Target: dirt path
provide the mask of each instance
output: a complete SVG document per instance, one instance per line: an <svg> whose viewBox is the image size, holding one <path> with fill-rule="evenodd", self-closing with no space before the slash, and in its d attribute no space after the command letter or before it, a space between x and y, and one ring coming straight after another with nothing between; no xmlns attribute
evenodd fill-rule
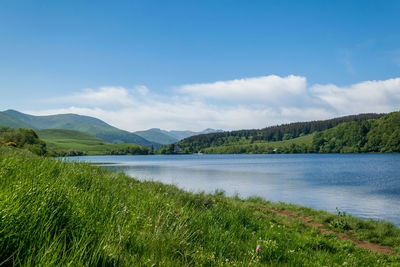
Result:
<svg viewBox="0 0 400 267"><path fill-rule="evenodd" d="M281 210L269 209L273 212L278 215L294 219L299 219L307 225L318 229L322 233L331 233L335 234L342 240L353 242L356 245L375 252L388 255L393 255L395 254L391 247L387 246L384 246L366 241L357 240L343 233L338 233L331 230L327 228L322 224L314 221L312 216L305 217L297 216L294 212L287 210Z"/></svg>

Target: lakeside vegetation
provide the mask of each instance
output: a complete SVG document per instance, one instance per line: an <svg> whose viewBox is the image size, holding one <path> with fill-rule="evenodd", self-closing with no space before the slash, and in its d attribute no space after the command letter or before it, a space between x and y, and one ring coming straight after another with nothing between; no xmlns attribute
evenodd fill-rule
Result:
<svg viewBox="0 0 400 267"><path fill-rule="evenodd" d="M25 129L15 130L8 127L4 128L11 132L19 132L20 136L24 131L41 139L29 144L24 141L19 141L15 134L9 134L5 137L0 136L0 141L7 142L15 142L19 148L23 147L40 155L46 154L52 156L105 155L131 155L164 154L175 154L208 153L212 154L269 153L357 153L380 152L400 152L400 112L393 112L388 114L365 114L349 116L329 120L287 124L279 126L274 126L259 130L245 130L229 132L219 132L193 136L172 144L163 146L157 149L158 146L142 146L135 144L123 142L111 143L91 134L74 130L58 129L29 130ZM8 113L17 114L23 117L27 114L7 112L3 112L0 122L15 124L15 118L9 116ZM51 123L41 117L31 116L34 123ZM21 125L27 125L23 121ZM9 137L14 135L14 139Z"/></svg>
<svg viewBox="0 0 400 267"><path fill-rule="evenodd" d="M138 265L149 266L156 265L177 266L194 265L217 266L275 266L279 265L302 266L398 266L400 262L400 229L389 223L363 220L341 213L333 214L281 203L271 203L258 198L243 199L224 196L222 192L211 194L195 194L179 190L174 186L153 182L143 182L84 163L69 163L36 156L26 151L0 145L0 264L11 265L69 265L76 266L87 265L126 266ZM338 237L335 232L344 232L352 237L392 247L389 253L375 253ZM302 221L300 216L312 216L315 221L334 231L324 233ZM300 217L282 216L283 212L289 211Z"/></svg>
<svg viewBox="0 0 400 267"><path fill-rule="evenodd" d="M15 131L13 128L0 126L0 143L28 150L38 155L57 156L71 156L94 155L145 155L153 153L153 149L145 146L140 146L135 144L125 143L110 143L89 134L77 131L56 129L51 129L35 131L31 129L24 129L20 128Z"/></svg>
<svg viewBox="0 0 400 267"><path fill-rule="evenodd" d="M194 153L200 152L205 153L318 153L354 153L377 152L400 152L400 112L393 112L385 115L379 114L364 114L339 118L331 120L297 123L271 127L260 130L245 130L194 136L173 144L162 147L156 152L161 154Z"/></svg>
<svg viewBox="0 0 400 267"><path fill-rule="evenodd" d="M38 130L37 132L38 136L47 143L48 154L52 156L68 156L91 155L145 155L153 153L152 148L129 143L110 143L92 135L82 132L70 130L54 129Z"/></svg>
<svg viewBox="0 0 400 267"><path fill-rule="evenodd" d="M93 117L74 114L64 114L41 116L36 116L22 113L15 110L7 110L0 113L0 125L9 126L15 128L30 128L35 130L52 129L56 129L73 130L88 133L111 143L131 143L150 147L153 146L157 148L161 145L160 144L149 141L133 133L119 129L110 125L99 119Z"/></svg>

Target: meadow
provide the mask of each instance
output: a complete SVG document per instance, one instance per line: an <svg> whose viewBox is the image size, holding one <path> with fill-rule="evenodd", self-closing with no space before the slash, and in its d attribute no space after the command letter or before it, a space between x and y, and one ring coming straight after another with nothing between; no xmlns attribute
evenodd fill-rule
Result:
<svg viewBox="0 0 400 267"><path fill-rule="evenodd" d="M140 154L147 154L151 153L151 149L147 147L129 143L111 143L103 140L93 135L87 133L71 130L57 129L36 130L38 137L47 143L46 145L49 155L54 156L64 156L87 155L97 155Z"/></svg>
<svg viewBox="0 0 400 267"><path fill-rule="evenodd" d="M85 266L263 266L400 266L400 229L391 223L362 220L340 212L334 214L283 203L272 203L256 197L245 199L225 196L223 192L218 191L213 194L196 194L180 190L174 186L153 182L141 182L119 173L110 172L102 168L83 163L71 163L37 156L23 150L0 146L0 265L32 265L49 266L60 265Z"/></svg>
<svg viewBox="0 0 400 267"><path fill-rule="evenodd" d="M206 148L202 150L203 153L218 154L231 154L250 153L254 154L271 153L307 153L312 144L314 134L309 134L307 135L287 140L277 141L259 141L251 142L245 139L243 141L236 144L225 145Z"/></svg>

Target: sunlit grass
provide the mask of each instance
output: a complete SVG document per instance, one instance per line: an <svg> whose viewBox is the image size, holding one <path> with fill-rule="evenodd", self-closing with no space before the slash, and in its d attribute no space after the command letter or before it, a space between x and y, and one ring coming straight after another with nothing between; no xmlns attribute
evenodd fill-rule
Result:
<svg viewBox="0 0 400 267"><path fill-rule="evenodd" d="M183 266L188 265L219 266L227 265L246 266L268 265L315 266L330 266L347 264L351 266L368 266L399 265L399 257L380 255L360 248L349 242L342 241L334 235L326 235L295 220L289 223L269 210L273 208L290 208L298 212L314 212L312 210L284 204L269 203L258 198L243 200L236 197L225 197L221 191L214 194L194 194L180 190L175 187L155 182L143 182L84 163L68 163L35 156L20 150L0 146L0 265L68 265L72 266L113 265ZM394 232L385 232L384 224L371 225L370 232L381 231L386 236L399 233L399 228L391 228ZM328 215L335 219L335 215L315 211L321 220ZM399 247L399 239L393 239L390 244L395 247Z"/></svg>

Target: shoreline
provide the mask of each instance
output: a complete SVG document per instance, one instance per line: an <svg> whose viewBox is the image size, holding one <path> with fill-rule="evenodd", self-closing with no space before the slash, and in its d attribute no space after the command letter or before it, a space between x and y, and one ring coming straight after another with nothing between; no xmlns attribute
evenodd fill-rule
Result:
<svg viewBox="0 0 400 267"><path fill-rule="evenodd" d="M86 163L66 162L35 156L25 151L0 147L0 162L3 168L0 177L2 182L0 204L2 216L0 222L0 245L4 248L0 253L0 259L6 263L56 264L89 265L101 264L136 265L150 264L163 265L184 265L189 259L192 264L205 265L251 265L255 266L278 265L342 265L346 262L351 265L396 266L400 261L400 229L389 223L362 220L340 212L334 214L289 204L271 202L255 197L245 199L225 196L220 190L212 194L186 192L176 187L158 182L139 181L120 173L112 172ZM360 246L364 243L371 247Z"/></svg>

